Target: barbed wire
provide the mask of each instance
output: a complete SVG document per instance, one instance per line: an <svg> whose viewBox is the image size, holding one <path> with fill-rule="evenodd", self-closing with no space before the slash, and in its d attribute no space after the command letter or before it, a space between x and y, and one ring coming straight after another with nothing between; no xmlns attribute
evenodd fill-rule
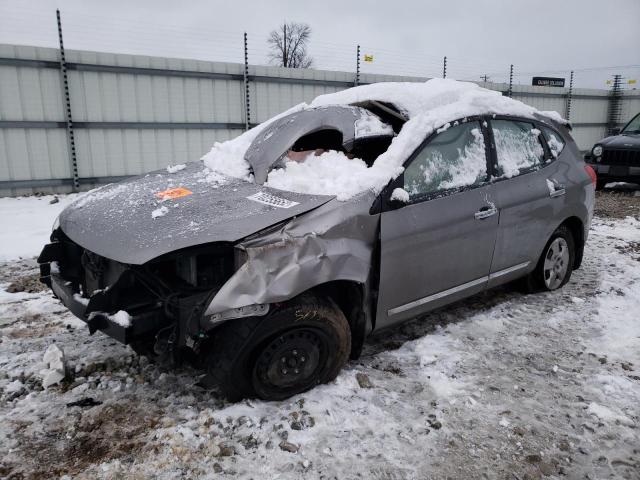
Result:
<svg viewBox="0 0 640 480"><path fill-rule="evenodd" d="M207 61L244 63L243 31L212 29L188 29L176 24L159 24L146 20L110 17L63 11L62 20L66 48L73 50L83 50L156 56ZM363 42L361 46L360 72L428 78L443 76L443 56L432 53L416 53ZM25 42L39 46L58 47L54 12L37 11L17 4L12 10L3 13L0 25L0 43L16 43ZM600 84L600 88L605 87L605 80L617 72L629 78L640 76L640 64L543 68L533 68L529 65L519 66L515 61L514 84L530 83L530 76L557 75L567 78L573 70L575 86ZM447 56L447 77L478 82L484 79L492 82L505 83L509 78L509 63L489 58ZM312 40L308 46L308 52L313 61L312 68L337 71L354 72L356 68L356 44ZM248 32L248 55L250 65L264 66L273 64L266 34ZM372 61L364 61L364 54L371 57ZM25 29L25 24L38 27Z"/></svg>

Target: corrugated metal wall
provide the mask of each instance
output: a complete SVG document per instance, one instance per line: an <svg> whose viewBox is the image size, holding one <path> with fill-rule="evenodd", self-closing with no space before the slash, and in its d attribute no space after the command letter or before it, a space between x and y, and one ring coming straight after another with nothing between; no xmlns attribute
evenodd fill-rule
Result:
<svg viewBox="0 0 640 480"><path fill-rule="evenodd" d="M199 158L215 142L232 138L243 131L245 120L243 65L71 50L66 53L79 176L84 187L114 178L136 174ZM0 44L0 195L31 193L35 191L69 191L72 177L65 126L65 106L57 49ZM319 95L347 88L353 83L354 74L350 72L287 69L275 67L250 66L250 123L259 123L300 102L307 102ZM580 148L586 149L603 136L608 103L606 90L575 90L571 110L575 138ZM555 110L564 116L566 112L566 89L543 87L514 86L513 97L542 110ZM425 78L362 74L361 83L388 81L423 81ZM640 109L640 95L627 95L623 107L624 121ZM486 84L490 88L505 91L505 84Z"/></svg>

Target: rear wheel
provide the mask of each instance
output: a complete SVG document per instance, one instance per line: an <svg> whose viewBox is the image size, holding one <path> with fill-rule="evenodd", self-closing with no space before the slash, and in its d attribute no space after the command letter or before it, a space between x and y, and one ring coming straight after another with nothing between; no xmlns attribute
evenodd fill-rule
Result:
<svg viewBox="0 0 640 480"><path fill-rule="evenodd" d="M575 256L575 243L572 235L569 229L562 224L552 235L546 245L535 269L526 279L526 284L527 290L531 292L540 291L551 291L563 287L569 280L572 273Z"/></svg>
<svg viewBox="0 0 640 480"><path fill-rule="evenodd" d="M348 323L343 313L332 301L305 294L265 317L233 320L222 326L214 341L207 362L207 369L210 376L229 400L235 401L247 396L257 396L266 400L280 400L308 390L319 384L333 380L347 361L351 346L351 337Z"/></svg>
<svg viewBox="0 0 640 480"><path fill-rule="evenodd" d="M597 180L595 189L598 191L602 190L608 182L601 180Z"/></svg>

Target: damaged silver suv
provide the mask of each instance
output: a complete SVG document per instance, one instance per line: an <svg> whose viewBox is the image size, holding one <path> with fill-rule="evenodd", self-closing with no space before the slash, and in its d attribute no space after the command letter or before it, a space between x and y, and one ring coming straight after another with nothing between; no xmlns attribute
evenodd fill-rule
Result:
<svg viewBox="0 0 640 480"><path fill-rule="evenodd" d="M176 362L187 359L206 368L205 383L214 384L231 400L253 395L265 399L283 399L334 379L350 357L357 358L367 335L494 286L519 279L531 290L554 290L564 285L581 262L593 209L595 174L583 161L569 133L570 126L553 112L543 112L474 85L447 80L432 80L422 84L374 84L319 97L309 105L302 104L228 142L218 144L200 161L171 167L88 192L63 211L39 258L42 279L62 302L94 332L99 330L141 352Z"/></svg>

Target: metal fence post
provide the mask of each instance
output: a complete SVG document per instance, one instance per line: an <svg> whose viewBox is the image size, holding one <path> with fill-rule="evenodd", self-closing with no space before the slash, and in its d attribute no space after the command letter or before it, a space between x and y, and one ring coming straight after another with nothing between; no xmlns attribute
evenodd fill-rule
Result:
<svg viewBox="0 0 640 480"><path fill-rule="evenodd" d="M514 67L512 63L510 66L510 68L509 85L507 95L508 97L512 97L513 76Z"/></svg>
<svg viewBox="0 0 640 480"><path fill-rule="evenodd" d="M612 135L614 130L620 122L620 117L622 106L622 76L619 74L615 74L609 96L609 101L607 117L607 135Z"/></svg>
<svg viewBox="0 0 640 480"><path fill-rule="evenodd" d="M74 192L79 190L79 178L73 126L68 78L63 39L60 10L58 8L56 11L59 40L60 68L63 84L63 91L65 107L65 114L67 138L68 148L71 167L72 179L72 187Z"/></svg>
<svg viewBox="0 0 640 480"><path fill-rule="evenodd" d="M447 68L447 58L448 57L444 56L443 63L443 78L446 78Z"/></svg>
<svg viewBox="0 0 640 480"><path fill-rule="evenodd" d="M569 90L567 95L566 108L566 119L570 121L571 107L573 89L574 75L574 71L570 71L570 79Z"/></svg>
<svg viewBox="0 0 640 480"><path fill-rule="evenodd" d="M356 70L356 74L354 84L354 86L358 86L360 82L360 45L357 45L357 49Z"/></svg>
<svg viewBox="0 0 640 480"><path fill-rule="evenodd" d="M244 32L244 76L245 102L245 131L248 131L250 127L250 88L249 83L248 60L248 43L247 34L248 33Z"/></svg>

